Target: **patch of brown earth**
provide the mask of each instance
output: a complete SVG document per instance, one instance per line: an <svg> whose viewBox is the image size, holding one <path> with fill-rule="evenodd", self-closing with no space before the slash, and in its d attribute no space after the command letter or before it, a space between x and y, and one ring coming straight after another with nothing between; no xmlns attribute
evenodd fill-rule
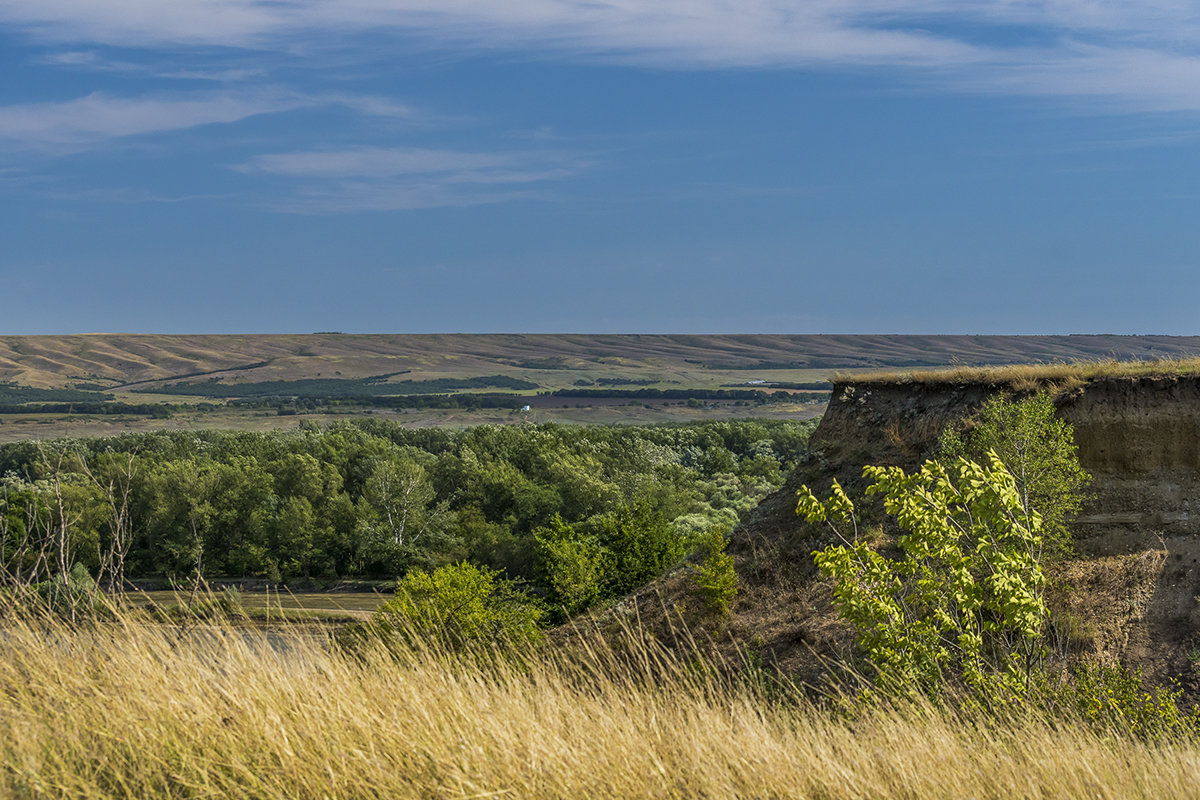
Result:
<svg viewBox="0 0 1200 800"><path fill-rule="evenodd" d="M1094 475L1094 496L1075 525L1077 555L1052 567L1054 646L1059 657L1117 661L1142 669L1154 680L1178 679L1193 695L1200 696L1200 446L1200 378L1194 377L1105 378L1060 392L1056 400L1060 415L1073 424L1083 466ZM836 384L830 405L810 443L811 453L780 490L767 498L735 532L729 549L735 556L742 594L712 640L729 653L739 647L802 677L817 676L827 662L851 652L850 630L837 620L830 601L830 588L812 566L811 552L831 542L829 531L803 523L794 513L796 490L805 483L820 495L836 477L853 495L863 489L862 468L868 464L895 464L911 470L931 455L943 428L969 420L998 386L975 384L852 384ZM654 609L687 604L688 584L676 577L648 587L631 598L643 620L653 617ZM864 524L880 526L886 522L864 506ZM881 529L885 540L895 530Z"/></svg>

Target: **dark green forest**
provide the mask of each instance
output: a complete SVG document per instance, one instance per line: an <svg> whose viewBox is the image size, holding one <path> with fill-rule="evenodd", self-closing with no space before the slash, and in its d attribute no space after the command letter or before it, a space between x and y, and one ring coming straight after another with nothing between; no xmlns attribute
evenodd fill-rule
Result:
<svg viewBox="0 0 1200 800"><path fill-rule="evenodd" d="M25 584L83 568L114 587L134 578L260 577L275 581L361 577L395 578L411 570L466 560L504 573L543 586L556 558L569 557L610 577L595 577L597 596L617 592L644 567L655 571L686 554L715 529L727 529L778 485L803 453L815 421L736 421L636 427L534 425L484 426L466 429L409 429L379 419L320 425L306 422L294 431L265 433L182 431L0 445L0 581Z"/></svg>

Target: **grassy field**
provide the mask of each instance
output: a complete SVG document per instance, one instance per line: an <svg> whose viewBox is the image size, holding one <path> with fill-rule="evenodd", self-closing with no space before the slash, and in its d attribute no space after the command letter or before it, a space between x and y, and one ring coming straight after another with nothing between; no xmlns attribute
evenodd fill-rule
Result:
<svg viewBox="0 0 1200 800"><path fill-rule="evenodd" d="M546 652L523 662L473 666L431 650L392 658L378 651L345 658L312 634L285 639L219 623L185 629L145 624L132 617L93 628L18 619L7 612L0 655L0 794L9 797L100 798L562 798L681 798L1158 798L1195 796L1200 745L1185 739L1149 743L1067 719L1015 714L1001 720L916 705L844 714L763 682L719 678L718 672L675 661L635 637L616 652L599 646L570 658Z"/></svg>
<svg viewBox="0 0 1200 800"><path fill-rule="evenodd" d="M238 602L257 619L270 622L272 613L279 620L316 618L334 621L361 620L366 618L392 595L378 592L313 592L293 593L285 591L244 591L237 594ZM135 604L151 604L163 608L168 608L186 603L188 596L186 592L161 590L136 593L130 597Z"/></svg>

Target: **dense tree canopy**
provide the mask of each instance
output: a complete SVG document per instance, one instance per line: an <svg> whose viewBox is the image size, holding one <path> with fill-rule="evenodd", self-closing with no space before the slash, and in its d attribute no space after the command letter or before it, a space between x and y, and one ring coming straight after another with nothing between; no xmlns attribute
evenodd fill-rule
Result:
<svg viewBox="0 0 1200 800"><path fill-rule="evenodd" d="M605 543L607 558L621 558L631 548L652 546L641 539L620 544L638 531L655 533L653 561L674 558L708 529L729 526L781 482L803 451L813 422L745 421L635 427L534 425L412 430L376 419L321 427L310 423L290 432L169 432L0 446L0 560L5 571L38 569L52 575L57 564L83 563L94 574L120 559L123 577L151 576L388 577L465 560L527 580L545 581L535 531L569 525ZM60 542L49 534L66 527L69 535Z"/></svg>

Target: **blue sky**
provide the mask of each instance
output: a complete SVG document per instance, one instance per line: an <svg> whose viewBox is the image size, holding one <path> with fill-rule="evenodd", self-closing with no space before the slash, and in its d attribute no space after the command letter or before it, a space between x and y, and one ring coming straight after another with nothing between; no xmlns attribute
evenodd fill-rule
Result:
<svg viewBox="0 0 1200 800"><path fill-rule="evenodd" d="M1200 292L1200 6L1168 0L815 0L806 3L765 0L506 0L0 0L0 333L130 332L550 332L1195 333Z"/></svg>

